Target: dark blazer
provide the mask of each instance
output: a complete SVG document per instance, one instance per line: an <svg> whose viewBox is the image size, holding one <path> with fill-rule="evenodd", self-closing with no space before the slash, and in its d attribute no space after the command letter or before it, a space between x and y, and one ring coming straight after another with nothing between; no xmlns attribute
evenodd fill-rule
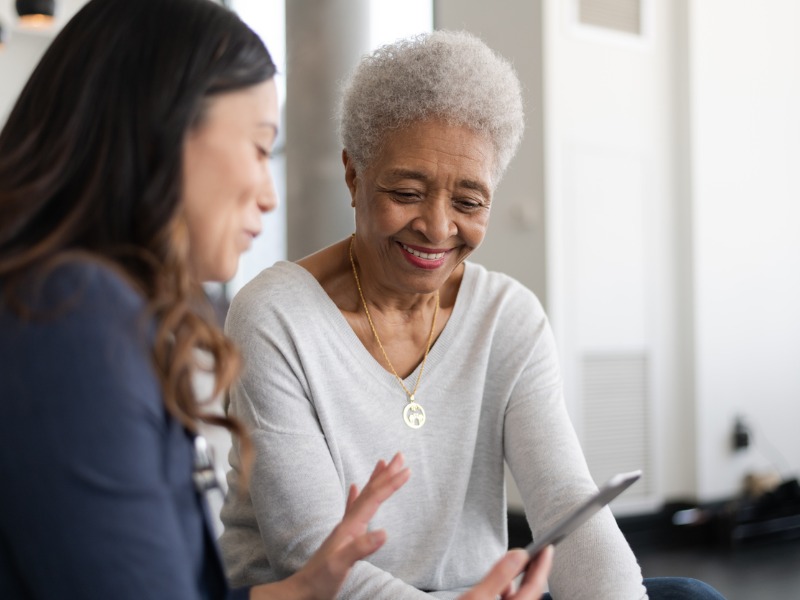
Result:
<svg viewBox="0 0 800 600"><path fill-rule="evenodd" d="M248 596L248 589L232 594L227 588L203 499L195 490L192 479L193 449L191 436L166 411L151 359L152 324L144 314L145 302L120 276L97 264L61 266L40 290L30 290L29 300L42 310L32 319L21 319L0 301L0 598L163 599L173 600Z"/></svg>

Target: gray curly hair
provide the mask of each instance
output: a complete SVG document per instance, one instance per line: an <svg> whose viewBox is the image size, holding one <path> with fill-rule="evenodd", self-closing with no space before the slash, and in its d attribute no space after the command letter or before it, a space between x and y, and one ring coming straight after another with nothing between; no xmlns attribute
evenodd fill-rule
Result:
<svg viewBox="0 0 800 600"><path fill-rule="evenodd" d="M509 62L492 50L478 38L468 33L439 30L429 34L423 34L382 47L363 58L344 85L339 111L339 127L341 142L358 171L362 170L378 155L385 134L420 120L441 119L453 124L465 126L490 138L495 153L492 184L496 186L517 149L524 129L524 116L520 82Z"/></svg>

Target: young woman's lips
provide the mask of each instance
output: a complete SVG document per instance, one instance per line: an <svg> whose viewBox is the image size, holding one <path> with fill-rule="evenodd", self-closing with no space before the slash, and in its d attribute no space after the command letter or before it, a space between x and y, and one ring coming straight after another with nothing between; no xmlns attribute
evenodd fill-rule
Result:
<svg viewBox="0 0 800 600"><path fill-rule="evenodd" d="M435 269L441 266L446 260L449 250L435 249L425 249L417 247L411 247L401 242L397 242L402 251L402 253L408 262L417 267L425 269Z"/></svg>
<svg viewBox="0 0 800 600"><path fill-rule="evenodd" d="M254 230L244 230L241 235L242 244L245 250L249 250L251 247L254 240L260 233L260 231Z"/></svg>

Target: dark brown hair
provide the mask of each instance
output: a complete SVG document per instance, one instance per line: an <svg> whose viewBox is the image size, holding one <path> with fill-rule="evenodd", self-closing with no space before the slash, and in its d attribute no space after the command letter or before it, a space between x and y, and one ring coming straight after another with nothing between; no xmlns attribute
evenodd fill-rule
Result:
<svg viewBox="0 0 800 600"><path fill-rule="evenodd" d="M207 102L217 95L265 82L275 75L275 66L264 44L234 13L208 0L92 0L64 27L44 55L18 99L0 136L0 272L6 301L19 300L22 283L41 280L63 260L95 260L115 267L143 294L157 325L152 354L168 411L194 432L198 418L240 431L240 426L224 417L204 415L192 387L192 372L202 368L195 349L202 348L214 356L215 394L228 388L238 373L240 357L207 310L202 289L187 270L188 238L180 211L183 142L188 131L202 121Z"/></svg>

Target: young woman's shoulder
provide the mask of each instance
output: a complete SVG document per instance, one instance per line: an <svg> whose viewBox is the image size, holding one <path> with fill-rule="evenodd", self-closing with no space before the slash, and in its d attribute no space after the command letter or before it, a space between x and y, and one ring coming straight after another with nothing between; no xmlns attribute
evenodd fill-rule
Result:
<svg viewBox="0 0 800 600"><path fill-rule="evenodd" d="M102 262L85 260L65 263L53 269L38 285L41 291L35 301L44 303L43 308L70 310L100 310L119 315L124 313L142 311L145 306L145 298L134 286L133 282L118 269ZM39 291L33 288L34 293Z"/></svg>
<svg viewBox="0 0 800 600"><path fill-rule="evenodd" d="M122 397L131 388L142 391L149 411L155 408L159 392L151 359L152 319L148 318L145 299L121 273L100 263L81 261L62 264L49 271L45 276L29 280L15 295L25 310L5 305L0 310L0 327L4 332L0 345L0 368L8 385L29 402L56 402L60 398L90 405L102 397L107 402Z"/></svg>
<svg viewBox="0 0 800 600"><path fill-rule="evenodd" d="M135 287L132 281L119 269L102 261L90 259L76 259L45 267L38 268L23 276L9 281L0 279L0 310L20 317L24 320L41 321L53 321L86 310L96 311L106 308L111 312L118 314L130 311L141 311L145 305L144 297Z"/></svg>

